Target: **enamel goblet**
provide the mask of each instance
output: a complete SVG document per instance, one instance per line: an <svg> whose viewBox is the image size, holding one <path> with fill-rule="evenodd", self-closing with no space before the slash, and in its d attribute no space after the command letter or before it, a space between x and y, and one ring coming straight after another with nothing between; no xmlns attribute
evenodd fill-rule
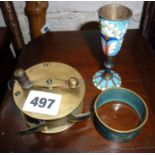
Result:
<svg viewBox="0 0 155 155"><path fill-rule="evenodd" d="M130 19L132 15L132 11L128 8L124 6L116 4L109 4L111 5L106 5L100 8L98 12L99 14L100 34L103 51L106 57L106 61L104 63L105 69L103 70L98 71L93 77L93 82L96 87L101 90L104 90L108 88L116 87L120 87L121 85L121 80L120 75L110 69L114 66L112 60L115 55L117 55L121 48L125 33L126 33L129 22Z"/></svg>

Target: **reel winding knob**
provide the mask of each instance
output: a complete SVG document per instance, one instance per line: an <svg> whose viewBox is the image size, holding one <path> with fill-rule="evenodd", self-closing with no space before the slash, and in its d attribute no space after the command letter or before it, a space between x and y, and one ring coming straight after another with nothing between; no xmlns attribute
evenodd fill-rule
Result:
<svg viewBox="0 0 155 155"><path fill-rule="evenodd" d="M79 81L76 77L73 77L69 78L69 80L67 82L69 88L77 88L79 85Z"/></svg>
<svg viewBox="0 0 155 155"><path fill-rule="evenodd" d="M31 87L32 85L32 83L27 75L23 69L18 69L14 72L14 76L17 81L18 81L22 88L27 89Z"/></svg>

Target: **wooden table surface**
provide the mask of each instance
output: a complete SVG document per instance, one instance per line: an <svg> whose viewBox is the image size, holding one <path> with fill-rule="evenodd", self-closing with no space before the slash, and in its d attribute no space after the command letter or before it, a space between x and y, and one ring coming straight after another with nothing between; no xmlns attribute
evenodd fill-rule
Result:
<svg viewBox="0 0 155 155"><path fill-rule="evenodd" d="M11 39L12 38L7 28L5 27L0 27L0 68L1 72L0 81L0 103L1 103L4 93L6 89L7 81L9 80L10 76L12 73L14 67L15 61L15 60L10 49Z"/></svg>
<svg viewBox="0 0 155 155"><path fill-rule="evenodd" d="M149 118L146 124L137 137L130 142L122 143L118 143L110 141L101 136L96 130L93 123L90 119L77 123L66 131L56 134L50 134L36 133L25 136L20 136L16 134L18 131L27 128L13 100L11 92L7 91L2 106L1 104L0 119L0 152L155 152L155 60L154 53L150 50L145 41L145 40L137 30L129 30L125 38L121 51L114 59L115 65L114 70L119 73L122 79L123 87L131 89L139 94L145 100L149 110ZM84 99L84 112L88 111L95 98L101 92L93 86L91 80L94 73L100 69L103 63L104 56L103 55L98 31L85 31L81 32L75 31L77 32L51 32L44 35L31 42L26 46L21 55L18 62L17 67L27 68L40 62L53 61L62 62L70 65L76 68L84 78L86 82L86 93ZM128 117L127 119L123 121L128 121Z"/></svg>

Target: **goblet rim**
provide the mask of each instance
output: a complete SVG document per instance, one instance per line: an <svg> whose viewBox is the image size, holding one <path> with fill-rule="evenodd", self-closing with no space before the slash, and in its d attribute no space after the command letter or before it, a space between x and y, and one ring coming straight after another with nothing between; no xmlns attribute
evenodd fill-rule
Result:
<svg viewBox="0 0 155 155"><path fill-rule="evenodd" d="M108 4L106 5L105 5L99 8L98 11L99 17L103 18L110 21L121 21L128 20L133 14L132 10L126 6L118 4ZM111 17L107 17L104 12L104 16L102 12L104 11L103 10L103 9L108 8L108 6L110 11L112 8L112 7L115 8L119 7L127 11L128 12L126 17L122 18L118 18L114 19Z"/></svg>

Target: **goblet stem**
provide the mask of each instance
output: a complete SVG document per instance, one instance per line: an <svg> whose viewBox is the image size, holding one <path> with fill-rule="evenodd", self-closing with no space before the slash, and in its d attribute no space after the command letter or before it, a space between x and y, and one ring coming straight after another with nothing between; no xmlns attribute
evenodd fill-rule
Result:
<svg viewBox="0 0 155 155"><path fill-rule="evenodd" d="M114 65L112 59L114 58L112 56L108 56L107 59L108 60L104 62L105 70L105 71L102 76L103 76L103 77L105 80L109 80L113 78L113 74L111 73L111 69Z"/></svg>

